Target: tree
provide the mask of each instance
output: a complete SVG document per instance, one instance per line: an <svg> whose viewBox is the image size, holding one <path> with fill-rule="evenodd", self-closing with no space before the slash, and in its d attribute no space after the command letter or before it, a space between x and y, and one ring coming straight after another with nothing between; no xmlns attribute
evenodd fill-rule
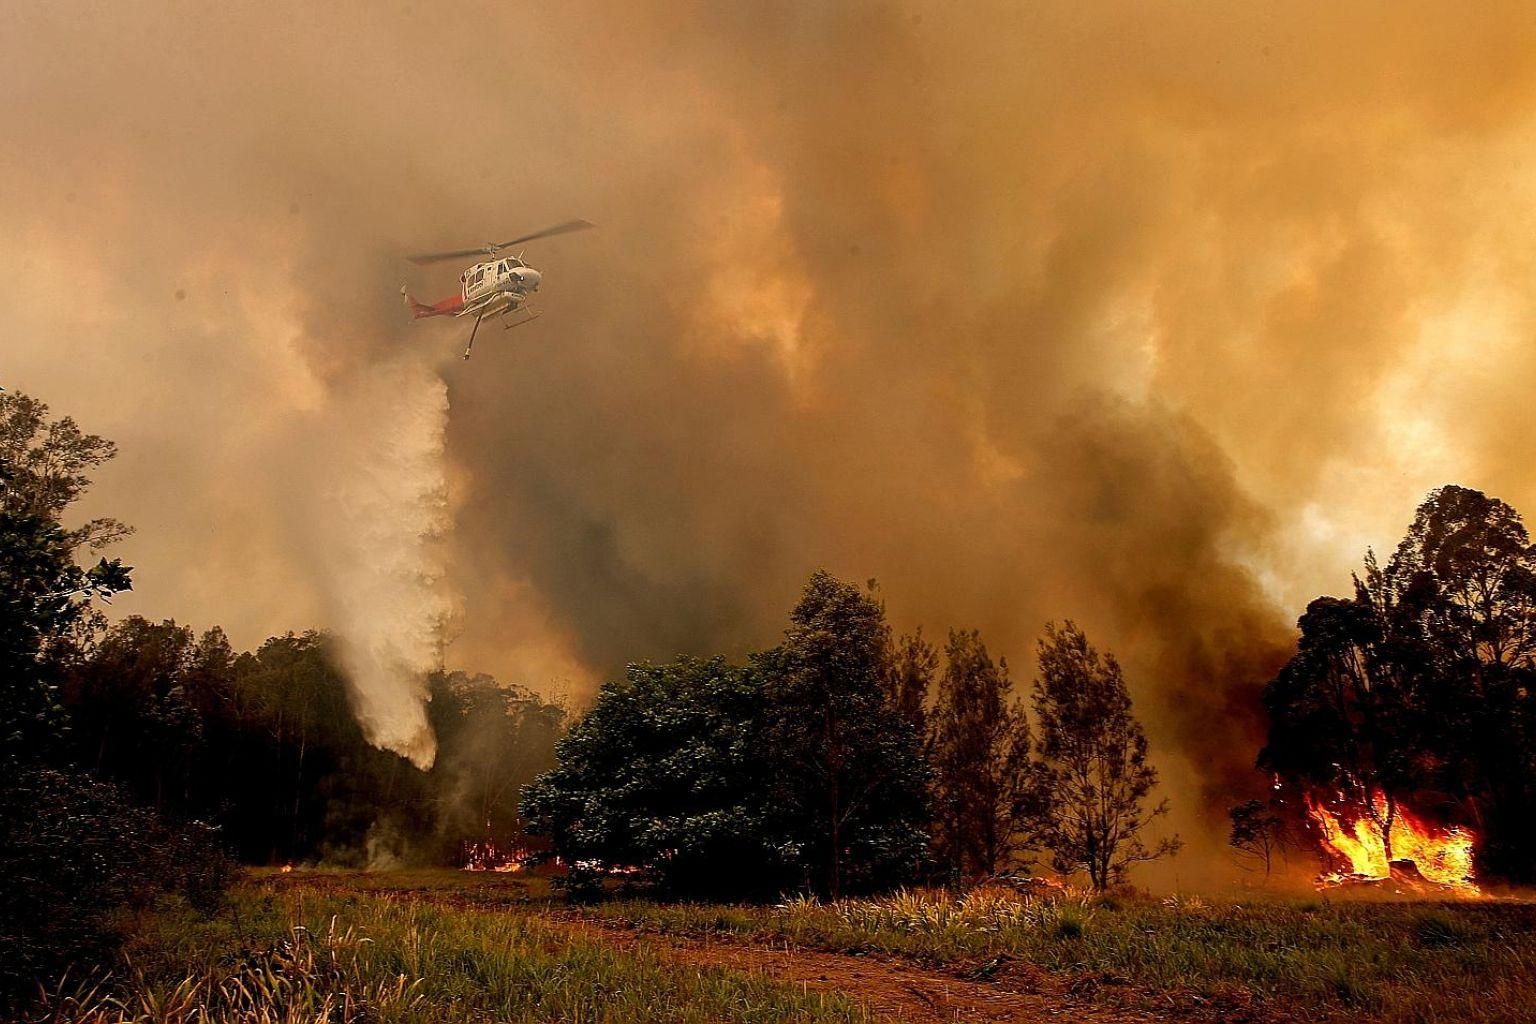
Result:
<svg viewBox="0 0 1536 1024"><path fill-rule="evenodd" d="M1483 836L1478 855L1484 872L1523 882L1536 881L1536 552L1519 512L1506 503L1469 488L1447 485L1426 496L1384 575L1384 586L1408 612L1393 624L1396 633L1408 635L1413 642L1399 645L1405 654L1420 656L1412 668L1424 678L1418 703L1416 754L1425 768L1426 796L1433 804L1442 792L1453 806L1449 816L1470 821Z"/></svg>
<svg viewBox="0 0 1536 1024"><path fill-rule="evenodd" d="M415 859L414 840L431 832L435 810L428 777L402 756L370 745L351 709L346 682L340 671L331 636L309 632L270 638L253 653L235 659L232 697L245 708L241 718L222 720L216 728L226 739L209 747L223 752L219 775L236 795L230 812L223 817L245 858L261 863L316 859L359 866Z"/></svg>
<svg viewBox="0 0 1536 1024"><path fill-rule="evenodd" d="M70 715L73 748L77 761L95 773L108 775L128 787L139 799L161 811L187 812L190 802L190 789L202 759L204 738L201 715L190 701L188 691L197 644L193 631L172 621L156 623L131 615L112 626L65 679L63 698Z"/></svg>
<svg viewBox="0 0 1536 1024"><path fill-rule="evenodd" d="M884 678L886 696L889 703L919 737L926 737L928 729L926 704L931 691L939 660L937 650L922 636L922 630L919 626L914 633L902 637L894 646Z"/></svg>
<svg viewBox="0 0 1536 1024"><path fill-rule="evenodd" d="M793 859L768 810L771 750L761 735L768 714L765 691L756 675L716 657L707 661L685 658L669 664L631 664L624 679L603 685L591 710L557 743L557 766L524 789L523 810L531 833L549 838L553 851L567 864L576 891L591 891L600 878L615 869L639 874L633 877L671 895L722 898L774 896L795 877Z"/></svg>
<svg viewBox="0 0 1536 1024"><path fill-rule="evenodd" d="M58 698L61 673L80 659L99 622L89 602L130 588L128 568L101 558L91 570L75 564L76 549L102 545L125 532L109 519L70 529L62 525L63 514L89 484L87 472L113 454L111 444L80 432L71 420L48 421L46 405L21 395L0 395L0 1012L19 1004L39 984L83 959L95 958L114 944L113 916L125 905L143 901L156 892L175 887L209 905L223 887L223 862L201 829L168 827L152 814L129 806L115 788L66 765L67 722Z"/></svg>
<svg viewBox="0 0 1536 1024"><path fill-rule="evenodd" d="M1030 760L1031 733L1026 713L1012 699L1013 684L1005 661L993 661L978 632L951 631L946 646L946 663L933 713L930 747L935 776L936 839L941 860L958 876L970 879L990 876L1006 866L1020 849L1035 782Z"/></svg>
<svg viewBox="0 0 1536 1024"><path fill-rule="evenodd" d="M457 672L433 675L429 712L439 751L431 772L437 812L436 830L440 858L459 856L467 843L493 841L497 847L508 851L523 844L523 819L518 805L523 788L554 764L554 747L561 735L565 718L564 708L546 702L522 687L501 685L491 675Z"/></svg>
<svg viewBox="0 0 1536 1024"><path fill-rule="evenodd" d="M1509 504L1469 488L1449 484L1430 493L1417 509L1413 521L1383 575L1379 589L1415 610L1426 633L1442 654L1473 669L1489 665L1529 667L1536 658L1536 554L1520 514Z"/></svg>
<svg viewBox="0 0 1536 1024"><path fill-rule="evenodd" d="M886 699L882 683L889 670L889 633L880 604L870 596L820 570L809 579L779 646L752 659L766 687L770 715L766 739L776 759L773 805L797 860L806 870L804 885L835 898L847 892L876 889L913 878L927 846L927 772L916 733Z"/></svg>
<svg viewBox="0 0 1536 1024"><path fill-rule="evenodd" d="M1250 800L1232 807L1229 812L1230 826L1228 842L1240 858L1255 869L1262 867L1266 880L1271 875L1274 854L1283 851L1285 842L1284 821L1269 804L1259 800Z"/></svg>
<svg viewBox="0 0 1536 1024"><path fill-rule="evenodd" d="M1356 578L1356 597L1351 601L1325 597L1313 601L1299 621L1298 652L1265 689L1265 705L1271 720L1270 738L1259 758L1261 768L1311 789L1319 788L1343 794L1349 804L1373 819L1385 838L1387 857L1391 859L1390 835L1397 815L1399 794L1413 789L1423 770L1414 735L1421 658L1403 655L1401 638L1392 636L1390 595L1380 588L1381 573L1368 557L1366 579Z"/></svg>
<svg viewBox="0 0 1536 1024"><path fill-rule="evenodd" d="M62 669L78 652L97 623L89 602L130 588L129 570L118 561L101 560L88 570L75 563L75 552L82 546L98 548L127 531L113 520L100 519L69 530L60 521L69 505L89 486L88 472L116 453L110 442L81 432L71 419L48 421L46 405L21 393L0 394L0 768L56 755L64 726L56 692Z"/></svg>
<svg viewBox="0 0 1536 1024"><path fill-rule="evenodd" d="M552 851L575 870L574 882L589 887L604 873L620 868L672 895L762 899L798 886L833 896L912 880L926 849L926 770L914 732L887 700L881 683L889 669L889 636L879 604L856 589L820 572L811 578L780 646L753 657L745 669L717 659L631 666L624 680L605 684L594 706L557 745L557 766L526 789L523 806L530 832L550 838Z"/></svg>
<svg viewBox="0 0 1536 1024"><path fill-rule="evenodd" d="M1060 630L1049 624L1039 647L1040 676L1035 682L1033 699L1040 732L1037 799L1032 810L1033 841L1052 853L1054 868L1064 873L1086 870L1095 889L1103 890L1123 876L1130 865L1174 854L1181 846L1177 837L1164 838L1148 848L1141 835L1150 823L1168 812L1166 799L1147 811L1142 805L1157 783L1157 772L1147 761L1147 742L1141 726L1132 714L1131 701L1119 666L1113 655L1100 655L1070 620Z"/></svg>
<svg viewBox="0 0 1536 1024"><path fill-rule="evenodd" d="M1384 567L1368 552L1352 599L1318 597L1301 618L1298 652L1264 691L1271 729L1259 764L1295 787L1337 789L1378 824L1391 860L1391 828L1401 801L1412 798L1419 812L1475 826L1482 837L1478 852L1483 871L1522 881L1536 875L1536 674L1536 554L1519 514L1508 504L1470 489L1447 484L1426 496L1400 545Z"/></svg>
<svg viewBox="0 0 1536 1024"><path fill-rule="evenodd" d="M59 522L65 510L90 487L90 472L116 456L116 445L100 436L83 433L71 417L49 420L47 404L21 393L0 393L0 509L0 513ZM112 518L98 518L63 532L63 541L71 550L84 546L96 552L132 533L130 528Z"/></svg>

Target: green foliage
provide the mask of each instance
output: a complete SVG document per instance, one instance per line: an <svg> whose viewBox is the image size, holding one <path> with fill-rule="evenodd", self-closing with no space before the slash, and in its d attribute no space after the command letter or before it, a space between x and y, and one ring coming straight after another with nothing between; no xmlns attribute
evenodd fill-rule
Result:
<svg viewBox="0 0 1536 1024"><path fill-rule="evenodd" d="M57 702L57 682L62 669L86 642L97 621L88 602L131 589L130 570L119 561L102 558L89 570L75 563L75 553L84 546L96 550L129 532L115 520L100 519L69 529L61 521L69 505L89 487L88 472L115 455L115 446L101 438L85 434L68 418L50 422L46 404L22 394L4 393L0 395L0 768L51 757L64 724Z"/></svg>
<svg viewBox="0 0 1536 1024"><path fill-rule="evenodd" d="M752 662L764 680L769 708L765 738L774 760L770 805L784 845L803 872L802 887L833 896L891 887L914 878L927 849L927 769L916 733L885 697L882 682L889 669L889 632L880 603L858 589L818 570L808 581L779 646L755 656Z"/></svg>
<svg viewBox="0 0 1536 1024"><path fill-rule="evenodd" d="M90 487L90 472L116 456L116 445L100 437L82 432L72 417L50 420L48 405L23 393L0 393L0 513L58 523L67 509ZM131 533L130 529L114 519L98 518L64 532L63 539L70 551L81 546L96 551Z"/></svg>
<svg viewBox="0 0 1536 1024"><path fill-rule="evenodd" d="M1167 813L1166 800L1148 809L1143 805L1157 781L1157 771L1147 762L1147 740L1132 712L1130 696L1114 655L1100 655L1070 620L1061 630L1050 624L1039 646L1040 674L1034 686L1034 704L1040 732L1037 776L1032 815L1034 840L1052 854L1054 868L1065 873L1086 871L1095 889L1102 890L1123 877L1128 865L1173 854L1180 847L1177 838L1165 838L1148 848L1141 834L1151 821Z"/></svg>
<svg viewBox="0 0 1536 1024"><path fill-rule="evenodd" d="M792 860L769 824L767 781L775 766L762 737L769 706L762 686L755 674L717 659L684 659L665 665L632 665L624 680L604 685L591 709L557 745L558 766L525 790L524 811L534 832L546 836L569 867L571 883L579 889L612 869L643 871L642 879L673 895L770 897L791 878Z"/></svg>
<svg viewBox="0 0 1536 1024"><path fill-rule="evenodd" d="M673 894L765 898L791 886L832 893L889 886L913 877L925 849L925 769L914 731L883 697L888 635L878 603L820 572L808 584L780 647L753 657L750 668L734 667L719 659L632 666L624 680L603 686L593 707L558 746L559 766L526 791L525 809L533 828L571 868L574 885L590 884L601 873L620 868Z"/></svg>
<svg viewBox="0 0 1536 1024"><path fill-rule="evenodd" d="M144 907L159 893L176 891L204 913L218 907L233 871L210 830L195 826L173 826L147 809L132 806L116 788L93 778L36 766L18 769L0 788L0 921L0 1007L35 993L36 984L76 966L102 962L118 941L115 916L124 907Z"/></svg>
<svg viewBox="0 0 1536 1024"><path fill-rule="evenodd" d="M113 520L99 519L69 530L60 519L89 484L88 472L115 453L111 443L81 432L71 420L48 421L46 405L22 395L0 395L0 1006L15 1005L37 982L76 963L100 956L115 941L112 916L124 906L141 905L156 893L177 889L206 909L218 903L229 869L207 830L196 826L176 827L131 803L114 787L77 769L68 759L69 722L59 699L61 679L81 661L101 622L89 603L130 588L129 570L118 561L99 559L93 568L83 568L74 561L79 548L98 548L128 532Z"/></svg>

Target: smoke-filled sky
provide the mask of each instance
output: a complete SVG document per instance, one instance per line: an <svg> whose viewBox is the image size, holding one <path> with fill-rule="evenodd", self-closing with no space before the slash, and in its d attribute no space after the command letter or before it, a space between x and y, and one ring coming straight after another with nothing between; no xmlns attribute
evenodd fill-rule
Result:
<svg viewBox="0 0 1536 1024"><path fill-rule="evenodd" d="M95 4L25 0L0 6L0 378L121 444L90 503L139 527L119 553L140 568L120 611L226 627L237 644L316 625L340 632L372 735L423 762L431 756L413 675L439 658L578 699L625 661L770 645L803 579L819 565L855 581L875 577L898 628L977 627L1026 682L1043 622L1070 616L1123 658L1185 836L1199 838L1216 790L1252 762L1255 689L1283 656L1307 598L1343 587L1366 545L1389 549L1430 487L1455 480L1536 510L1536 478L1524 440L1536 425L1536 12L1527 3L825 3ZM466 364L463 321L408 323L398 285L434 300L456 289L456 267L417 271L400 254L505 238L577 216L600 229L533 244L525 256L545 273L539 322L508 333L489 323Z"/></svg>

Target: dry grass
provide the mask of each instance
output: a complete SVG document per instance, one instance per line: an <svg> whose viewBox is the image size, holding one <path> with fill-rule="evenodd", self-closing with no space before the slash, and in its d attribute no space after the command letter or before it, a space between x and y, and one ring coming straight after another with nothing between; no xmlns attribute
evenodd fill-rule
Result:
<svg viewBox="0 0 1536 1024"><path fill-rule="evenodd" d="M942 891L907 890L882 899L823 902L796 897L776 907L612 902L581 912L648 931L736 936L745 941L845 952L882 952L1007 984L1012 971L1051 971L1074 989L1173 1013L1175 1019L1366 1020L1400 1024L1446 1024L1471 1020L1511 1024L1536 1020L1536 905L1513 903L1360 903L1318 899L1104 898L1085 893L1031 894L988 889L958 897ZM617 948L545 920L549 912L571 913L550 898L541 880L452 873L299 873L261 876L238 892L236 914L209 921L172 907L141 920L127 966L105 984L67 986L51 995L38 1020L92 1024L319 1021L328 1024L473 1021L542 1022L857 1022L865 1019L852 1003L725 971L695 971L662 961L644 948Z"/></svg>
<svg viewBox="0 0 1536 1024"><path fill-rule="evenodd" d="M760 977L726 971L681 969L642 949L618 950L545 922L526 911L438 905L395 895L344 890L338 879L322 879L317 889L291 882L258 882L236 894L235 913L210 921L176 908L164 908L141 921L126 964L114 976L88 984L65 985L49 994L29 1020L54 1024L453 1024L496 1021L511 1024L711 1024L728 1021L746 1024L864 1024L866 1016L845 998L796 990Z"/></svg>
<svg viewBox="0 0 1536 1024"><path fill-rule="evenodd" d="M1224 1006L1278 1019L1364 1019L1401 1024L1443 1024L1470 1021L1530 1024L1536 1010L1536 905L1509 902L1377 903L1267 898L1241 903L1197 897L1095 897L1081 892L1039 897L992 890L958 897L942 892L904 891L885 898L824 903L798 898L771 908L663 905L626 901L597 907L593 913L648 929L685 934L725 932L814 949L892 953L967 973L1015 963L1077 977L1083 985L1131 986L1152 1006Z"/></svg>

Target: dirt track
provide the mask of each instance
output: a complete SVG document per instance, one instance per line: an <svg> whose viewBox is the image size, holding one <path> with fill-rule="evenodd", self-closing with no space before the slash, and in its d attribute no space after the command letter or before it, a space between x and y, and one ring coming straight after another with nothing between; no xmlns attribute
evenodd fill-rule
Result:
<svg viewBox="0 0 1536 1024"><path fill-rule="evenodd" d="M958 1022L1016 1022L1072 1021L1087 1024L1145 1024L1170 1018L1094 1005L1074 997L1047 979L1014 970L1005 982L970 980L892 958L771 947L730 937L690 938L637 931L624 926L563 915L545 918L588 937L627 949L643 945L667 959L695 967L710 967L766 975L780 982L847 995L865 1006L878 1021L908 1024L954 1024Z"/></svg>

